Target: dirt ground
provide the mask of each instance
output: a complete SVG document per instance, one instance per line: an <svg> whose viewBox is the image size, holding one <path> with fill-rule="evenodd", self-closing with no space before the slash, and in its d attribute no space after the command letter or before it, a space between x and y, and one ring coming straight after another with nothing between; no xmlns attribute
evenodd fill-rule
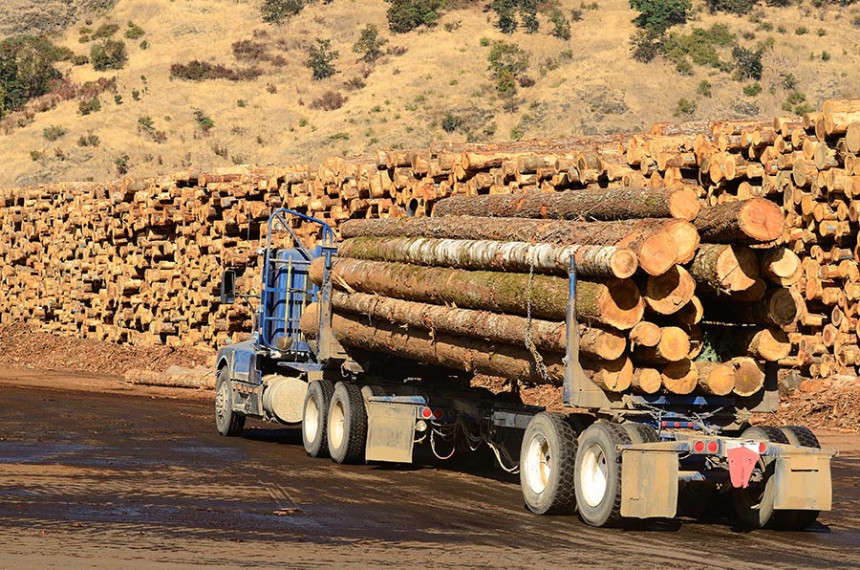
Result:
<svg viewBox="0 0 860 570"><path fill-rule="evenodd" d="M855 435L822 434L823 445L841 450L834 462L834 510L821 515L819 525L803 533L741 532L717 512L712 520L682 519L626 529L592 529L574 517L537 517L524 511L516 477L423 459L415 466L362 465L340 466L305 456L298 431L249 422L243 438L222 438L213 430L211 392L124 385L113 377L5 368L0 373L4 398L0 418L0 568L184 568L202 565L213 568L249 567L343 568L424 566L462 568L582 567L619 568L860 568L860 442Z"/></svg>

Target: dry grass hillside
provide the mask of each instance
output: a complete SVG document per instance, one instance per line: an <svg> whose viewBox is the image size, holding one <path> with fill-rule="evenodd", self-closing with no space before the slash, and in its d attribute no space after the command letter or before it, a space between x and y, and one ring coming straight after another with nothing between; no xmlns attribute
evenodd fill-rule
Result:
<svg viewBox="0 0 860 570"><path fill-rule="evenodd" d="M695 65L691 75L681 75L673 64L659 57L646 65L632 59L629 40L635 29L627 0L600 0L586 8L580 1L559 0L564 14L580 9L583 19L573 22L570 41L552 37L543 16L539 33L505 35L494 28L482 1L446 12L437 26L397 35L388 31L385 0L336 0L311 4L282 27L261 22L258 2L249 0L119 0L112 8L95 12L73 11L72 17L89 17L91 22L75 21L53 39L80 54L89 54L91 43L80 43L81 27L95 28L109 21L120 25L119 39L131 20L146 33L139 39L127 40L129 62L119 71L95 72L92 65L57 64L73 85L116 76L116 89L100 94L101 110L82 116L77 97L40 112L6 116L0 136L0 187L63 180L107 180L123 173L144 176L238 164L278 165L313 160L332 154L360 154L376 148L425 146L432 140L477 141L551 137L642 129L657 121L777 115L792 91L802 92L813 107L826 98L860 95L860 7L797 5L783 8L761 6L750 16L713 15L694 2L694 16L678 32L725 23L741 45L752 48L772 37L773 45L764 51L760 94L743 94L750 81L736 82L729 73ZM528 76L535 85L519 89L515 111L506 111L490 79L487 56L495 40L515 43L529 54ZM171 78L170 65L196 59L238 70L256 66L264 73L252 81L211 80L196 82ZM339 55L334 76L315 82L304 62L315 38L329 39ZM370 65L361 61L351 48L366 24L376 24L388 42L388 53ZM246 39L256 42L255 61L237 61L232 44ZM347 97L342 107L328 111L314 107L327 91ZM681 98L693 103L677 118ZM708 96L699 88L704 79L712 85ZM51 127L62 136L45 137ZM215 125L207 132L205 117ZM27 2L15 1L22 11Z"/></svg>

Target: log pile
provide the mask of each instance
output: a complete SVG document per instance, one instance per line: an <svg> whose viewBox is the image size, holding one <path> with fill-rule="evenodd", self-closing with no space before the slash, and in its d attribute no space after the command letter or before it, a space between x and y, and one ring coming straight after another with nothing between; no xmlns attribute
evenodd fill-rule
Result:
<svg viewBox="0 0 860 570"><path fill-rule="evenodd" d="M342 243L331 270L334 333L344 345L525 382L559 384L563 379L563 358L566 348L566 313L569 296L568 270L572 263L578 274L575 309L579 325L583 368L596 384L611 392L735 394L748 397L763 388L765 363L787 356L790 346L782 329L799 319L802 305L787 287L760 279L781 256L779 247L766 247L783 234L783 213L769 201L751 198L739 210L733 202L700 210L698 198L687 189L626 188L617 190L576 190L518 195L484 195L440 200L430 217L347 221L341 227ZM322 258L311 265L311 279L319 285L325 277ZM317 315L312 311L302 330L313 336ZM587 212L605 221L573 221ZM666 227L683 223L687 231L670 233ZM756 252L739 240L764 247ZM699 243L702 234L717 243ZM654 239L655 247L642 247Z"/></svg>
<svg viewBox="0 0 860 570"><path fill-rule="evenodd" d="M819 112L767 121L725 121L654 125L648 133L485 145L435 144L425 149L380 151L373 156L325 159L318 166L298 165L282 168L237 167L209 173L191 171L141 181L123 180L110 184L62 184L0 190L0 321L24 323L48 332L134 344L217 344L241 338L250 328L250 310L245 303L222 307L217 298L221 270L237 267L239 292L258 294L259 247L269 213L276 207L291 207L339 227L349 219L367 219L381 224L407 216L436 221L478 213L517 219L507 228L462 226L454 234L426 226L389 240L363 236L349 244L349 260L420 265L427 256L445 256L447 269L534 274L534 278L561 278L572 256L584 280L599 284L607 278L634 281L644 305L643 323L691 327L719 307L722 319L752 325L767 323L767 331L744 327L745 342L756 351L782 354L786 330L792 350L778 360L811 376L857 372L859 281L856 237L860 215L860 101L826 101ZM450 215L457 201L480 195L493 197L481 210ZM759 212L771 212L773 203L785 216L786 227L778 232L760 219ZM637 325L623 333L629 343L634 336L654 342L654 330ZM631 383L655 384L655 376L635 369ZM656 359L663 348L642 345L634 351ZM317 237L309 226L301 226L299 236L312 242ZM684 366L673 366L671 378L684 379ZM602 192L602 202L582 196L586 192ZM805 305L796 318L798 294ZM464 251L465 241L482 243ZM708 371L716 378L726 370Z"/></svg>

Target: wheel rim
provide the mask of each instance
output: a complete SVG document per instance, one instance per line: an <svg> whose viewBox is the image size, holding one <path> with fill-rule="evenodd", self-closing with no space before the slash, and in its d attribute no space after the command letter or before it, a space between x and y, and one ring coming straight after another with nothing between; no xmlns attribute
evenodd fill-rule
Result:
<svg viewBox="0 0 860 570"><path fill-rule="evenodd" d="M523 469L527 484L530 490L536 494L540 494L544 492L547 487L552 471L551 456L548 441L542 434L535 434L528 447L523 462Z"/></svg>
<svg viewBox="0 0 860 570"><path fill-rule="evenodd" d="M305 407L304 413L303 428L306 439L309 443L315 441L319 427L319 407L314 397L309 398Z"/></svg>
<svg viewBox="0 0 860 570"><path fill-rule="evenodd" d="M608 468L606 456L603 450L599 445L593 444L584 452L579 475L580 479L583 498L587 505L591 507L595 507L601 503L606 493L608 476Z"/></svg>
<svg viewBox="0 0 860 570"><path fill-rule="evenodd" d="M222 426L226 420L228 412L229 383L226 381L222 381L219 386L216 395L215 403L216 413L216 421L220 427Z"/></svg>
<svg viewBox="0 0 860 570"><path fill-rule="evenodd" d="M345 415L342 402L338 400L332 403L332 408L330 413L328 429L329 441L333 449L339 449L344 439L345 427Z"/></svg>

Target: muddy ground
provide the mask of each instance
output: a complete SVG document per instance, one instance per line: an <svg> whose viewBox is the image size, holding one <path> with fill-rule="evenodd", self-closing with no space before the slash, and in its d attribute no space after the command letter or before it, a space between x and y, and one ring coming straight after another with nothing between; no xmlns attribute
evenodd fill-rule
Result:
<svg viewBox="0 0 860 570"><path fill-rule="evenodd" d="M501 473L435 464L408 467L379 465L341 466L305 456L298 431L249 422L244 438L222 438L213 430L210 393L120 386L111 377L4 369L0 374L3 396L0 417L0 568L171 568L204 565L210 567L385 567L520 568L524 567L677 568L860 568L860 446L855 435L836 434L822 438L826 446L840 447L841 453L834 461L834 511L822 515L818 526L803 533L741 532L726 519L703 521L684 519L631 529L592 529L573 517L537 517L524 511L516 478ZM75 385L75 391L56 388Z"/></svg>

